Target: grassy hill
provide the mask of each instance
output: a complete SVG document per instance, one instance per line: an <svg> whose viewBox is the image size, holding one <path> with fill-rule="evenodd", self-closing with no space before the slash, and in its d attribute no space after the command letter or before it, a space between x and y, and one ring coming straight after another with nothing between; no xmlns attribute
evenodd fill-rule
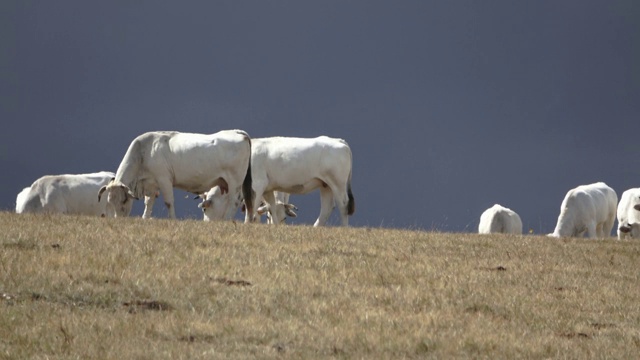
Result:
<svg viewBox="0 0 640 360"><path fill-rule="evenodd" d="M14 359L35 358L165 359L226 358L507 358L636 358L640 352L640 242L578 239L553 239L544 237L442 233L366 228L322 228L183 221L18 215L0 212L0 358Z"/></svg>

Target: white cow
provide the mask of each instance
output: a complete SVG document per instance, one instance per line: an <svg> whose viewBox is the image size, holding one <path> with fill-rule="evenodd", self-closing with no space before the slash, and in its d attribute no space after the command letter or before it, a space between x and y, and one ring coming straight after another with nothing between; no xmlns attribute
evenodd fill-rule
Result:
<svg viewBox="0 0 640 360"><path fill-rule="evenodd" d="M282 192L274 191L274 196L276 203L275 209L265 202L258 207L257 212L259 215L266 214L268 224L277 224L275 219L279 219L280 223L284 223L287 217L296 218L298 209L295 205L289 203L290 194ZM276 213L274 216L274 212Z"/></svg>
<svg viewBox="0 0 640 360"><path fill-rule="evenodd" d="M616 215L617 196L614 190L602 182L592 184L579 186L569 191L566 195L561 206L561 211L554 232L549 236L560 237L581 237L586 233L589 238L593 238L597 237L602 238L610 236L615 221Z"/></svg>
<svg viewBox="0 0 640 360"><path fill-rule="evenodd" d="M115 180L99 190L98 199L106 191L109 206L113 208L114 216L129 216L133 200L145 196L145 207L143 218L150 218L157 191L162 194L170 218L175 218L173 187L194 193L200 194L217 185L224 191L233 194L243 193L244 198L252 199L251 182L251 141L249 135L241 130L226 130L211 134L199 134L159 131L142 134L132 141L116 173ZM249 210L253 204L249 201ZM245 221L250 222L247 215Z"/></svg>
<svg viewBox="0 0 640 360"><path fill-rule="evenodd" d="M478 231L481 234L501 233L516 234L522 234L522 222L520 216L515 212L498 204L496 204L483 212L481 216Z"/></svg>
<svg viewBox="0 0 640 360"><path fill-rule="evenodd" d="M253 139L251 161L252 165L253 187L255 193L253 209L259 209L258 202L263 198L272 209L277 204L272 191L278 191L294 194L306 194L316 189L320 189L321 203L321 209L320 214L313 226L319 226L324 225L336 204L340 212L342 225L348 226L348 215L352 215L355 210L355 203L351 188L352 164L352 152L345 140L322 136L315 138L303 138L277 137ZM272 216L272 222L277 224L281 222L279 211L273 211Z"/></svg>
<svg viewBox="0 0 640 360"><path fill-rule="evenodd" d="M195 198L202 198L204 201L197 206L203 210L204 221L209 221L222 219L229 220L233 217L243 201L241 196L235 198L235 201L231 202L231 197L228 192L224 192L219 186L215 186L206 193ZM276 206L274 211L278 212L278 217L283 223L287 216L291 217L295 217L298 215L294 212L298 210L296 206L288 203L289 194L280 192L274 192L274 196L276 200ZM273 212L269 205L263 202L257 210L258 215L267 215L267 223L273 223L271 212Z"/></svg>
<svg viewBox="0 0 640 360"><path fill-rule="evenodd" d="M104 171L99 173L79 174L50 175L39 178L29 187L24 188L18 195L16 201L16 213L57 213L102 216L107 216L107 206L106 201L99 201L96 195L100 188L108 183L116 174Z"/></svg>
<svg viewBox="0 0 640 360"><path fill-rule="evenodd" d="M618 239L622 240L627 237L634 238L640 238L640 210L640 188L633 188L625 191L621 196L617 209L618 229L617 231Z"/></svg>

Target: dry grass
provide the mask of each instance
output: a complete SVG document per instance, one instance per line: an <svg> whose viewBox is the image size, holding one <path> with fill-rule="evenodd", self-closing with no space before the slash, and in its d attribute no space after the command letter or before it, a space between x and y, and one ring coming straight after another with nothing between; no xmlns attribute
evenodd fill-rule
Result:
<svg viewBox="0 0 640 360"><path fill-rule="evenodd" d="M16 215L0 212L0 358L14 359L95 358L105 359L282 358L575 358L636 358L640 352L640 243L613 240L555 239L533 236L487 236L360 228L324 228L206 223L199 221L183 221Z"/></svg>

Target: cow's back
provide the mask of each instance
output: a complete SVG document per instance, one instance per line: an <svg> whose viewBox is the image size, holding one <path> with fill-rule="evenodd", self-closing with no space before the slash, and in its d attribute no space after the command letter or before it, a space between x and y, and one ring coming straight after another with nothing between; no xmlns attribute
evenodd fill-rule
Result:
<svg viewBox="0 0 640 360"><path fill-rule="evenodd" d="M291 185L302 184L308 180L310 175L314 174L319 177L330 174L339 178L347 178L351 170L351 150L344 140L323 136L315 138L276 137L252 139L252 165L257 173L264 173L274 183Z"/></svg>
<svg viewBox="0 0 640 360"><path fill-rule="evenodd" d="M106 209L106 198L99 202L97 195L100 188L108 183L115 174L108 172L99 172L101 173L83 174L71 174L47 176L42 177L32 184L30 193L25 208L25 212L43 212L88 215L95 215L99 216L105 213Z"/></svg>
<svg viewBox="0 0 640 360"><path fill-rule="evenodd" d="M522 222L518 214L514 211L497 204L488 209L481 215L479 227L479 233L485 234L494 233L522 234Z"/></svg>
<svg viewBox="0 0 640 360"><path fill-rule="evenodd" d="M241 168L243 177L246 173L251 151L250 139L244 131L238 130L225 130L212 134L172 133L171 135L158 138L153 147L155 151L151 153L150 159L145 166L155 174L163 174L169 169L173 179L173 186L192 192L207 192L211 187L215 179L211 174L224 174L228 172L237 172Z"/></svg>
<svg viewBox="0 0 640 360"><path fill-rule="evenodd" d="M617 201L617 196L614 190L602 182L592 184L579 186L569 191L563 201L561 208L561 212L556 229L553 233L563 236L574 236L579 235L587 229L590 224L606 224L608 228L604 229L605 232L611 232L610 224L612 226L615 220Z"/></svg>
<svg viewBox="0 0 640 360"><path fill-rule="evenodd" d="M597 183L585 186L585 191L593 200L593 205L595 209L596 217L598 223L615 219L617 204L617 195L614 190L602 182Z"/></svg>

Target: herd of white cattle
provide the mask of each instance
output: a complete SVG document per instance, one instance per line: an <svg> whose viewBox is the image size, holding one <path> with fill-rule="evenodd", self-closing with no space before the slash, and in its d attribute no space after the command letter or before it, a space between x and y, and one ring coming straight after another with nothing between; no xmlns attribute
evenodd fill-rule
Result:
<svg viewBox="0 0 640 360"><path fill-rule="evenodd" d="M145 208L142 218L150 218L155 200L161 193L171 218L175 218L173 187L196 194L203 201L198 204L206 221L231 220L241 207L245 213L245 224L256 220L265 213L269 224L282 224L287 217L295 217L298 209L289 202L289 194L305 194L319 189L322 207L314 226L325 225L334 208L338 207L342 226L348 226L348 216L355 212L355 203L351 188L352 166L352 153L345 140L323 136L312 138L294 138L288 137L252 138L243 130L224 130L211 135L160 131L142 134L132 141L115 174L107 171L89 174L43 176L17 194L16 213L38 213L43 212L118 217L129 216L134 200L144 197ZM640 188L629 189L623 193L619 202L615 191L603 182L599 182L570 189L561 204L560 214L554 232L548 236L604 238L610 236L617 214L619 239L640 237ZM514 211L497 204L482 213L478 229L480 234L497 233L523 234L522 218Z"/></svg>
<svg viewBox="0 0 640 360"><path fill-rule="evenodd" d="M604 238L609 237L614 226L617 213L618 226L617 233L618 239L631 238L640 238L640 188L634 188L627 190L623 193L619 202L615 191L603 182L586 185L582 185L568 191L561 205L560 212L554 232L547 235L554 237L575 237ZM494 233L501 233L522 234L522 221L518 214L512 210L496 204L481 215L478 232L483 234Z"/></svg>
<svg viewBox="0 0 640 360"><path fill-rule="evenodd" d="M211 134L198 134L163 131L149 132L136 137L131 143L115 174L105 171L91 174L49 175L40 178L19 193L16 200L16 213L58 213L118 217L130 216L134 200L144 197L145 206L143 218L150 218L155 199L162 194L170 218L175 218L173 187L197 194L203 201L198 206L203 210L204 220L228 220L234 217L241 205L245 214L245 223L256 221L263 214L267 214L269 223L281 224L287 216L295 217L297 208L288 202L289 194L306 194L319 188L321 199L321 210L314 226L324 226L334 208L338 207L342 225L348 226L348 216L355 212L355 202L351 188L352 166L352 152L345 140L322 136L315 138L294 138L288 137L252 138L243 130L226 130Z"/></svg>

